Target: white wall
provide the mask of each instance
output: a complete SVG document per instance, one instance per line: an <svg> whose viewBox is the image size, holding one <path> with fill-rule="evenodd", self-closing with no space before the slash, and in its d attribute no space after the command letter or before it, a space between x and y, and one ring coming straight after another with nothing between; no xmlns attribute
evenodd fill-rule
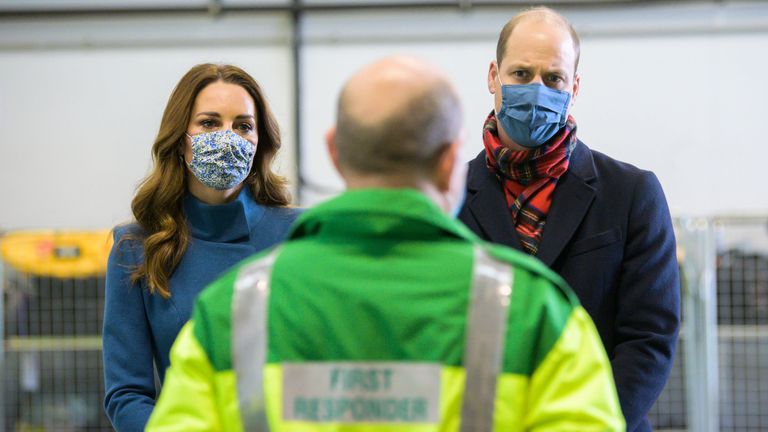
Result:
<svg viewBox="0 0 768 432"><path fill-rule="evenodd" d="M150 152L167 99L181 76L193 65L205 62L234 63L251 73L263 87L283 129L284 149L278 162L280 172L294 178L293 90L290 78L293 68L289 46L290 26L284 16L242 16L215 20L202 16L183 16L171 19L147 17L115 19L69 19L21 21L0 24L0 186L0 230L50 228L93 228L110 227L131 218L130 203L136 187L150 167Z"/></svg>
<svg viewBox="0 0 768 432"><path fill-rule="evenodd" d="M582 36L581 88L574 110L581 138L592 148L656 173L663 184L674 215L745 214L768 214L768 194L764 190L764 162L768 157L768 146L764 144L764 124L768 115L768 81L761 77L768 68L768 5L764 2L668 6L664 5L564 11ZM322 144L323 133L333 121L334 98L347 76L367 62L384 55L404 53L425 57L445 69L458 88L465 105L467 142L463 157L470 159L482 149L482 123L493 104L485 83L489 62L494 56L498 30L516 11L510 8L462 13L457 12L383 13L313 14L306 21L303 79L305 88L302 106L302 172L310 186L305 196L310 204L343 187L340 179L333 171Z"/></svg>
<svg viewBox="0 0 768 432"><path fill-rule="evenodd" d="M135 187L149 167L149 151L168 95L179 78L191 65L206 61L237 63L253 74L266 90L285 135L280 170L295 181L292 73L289 18L285 14L239 13L216 18L200 15L72 18L5 20L0 25L0 229L108 227L130 218L129 206ZM762 162L768 158L768 147L763 142L768 82L762 76L768 68L768 2L636 6L564 10L582 35L581 90L574 112L582 139L593 148L658 173L675 214L768 213L768 195L763 190ZM463 156L468 160L482 148L480 129L492 103L484 82L499 28L517 10L509 8L495 10L368 11L353 13L308 13L303 20L301 131L302 176L313 186L303 189L303 204L310 205L342 188L325 154L323 134L333 121L336 96L345 79L366 62L387 54L408 53L425 57L448 71L465 103L467 143Z"/></svg>

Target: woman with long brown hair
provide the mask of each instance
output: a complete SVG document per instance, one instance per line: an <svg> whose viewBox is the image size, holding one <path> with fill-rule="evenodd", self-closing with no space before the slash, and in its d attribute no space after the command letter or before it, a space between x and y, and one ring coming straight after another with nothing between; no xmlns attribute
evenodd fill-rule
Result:
<svg viewBox="0 0 768 432"><path fill-rule="evenodd" d="M169 350L178 332L190 316L194 299L207 284L237 262L282 240L299 211L288 206L290 199L285 180L272 171L271 165L280 146L279 129L261 89L254 79L241 69L230 65L201 64L193 67L180 81L169 98L152 151L153 169L139 187L131 206L136 222L114 229L115 245L110 255L107 276L103 339L105 382L105 410L117 431L142 431L156 402L155 369L161 383L169 363Z"/></svg>

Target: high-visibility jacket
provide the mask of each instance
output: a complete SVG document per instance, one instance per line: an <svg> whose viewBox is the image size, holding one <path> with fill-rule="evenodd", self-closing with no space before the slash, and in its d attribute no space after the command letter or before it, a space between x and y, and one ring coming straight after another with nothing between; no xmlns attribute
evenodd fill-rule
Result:
<svg viewBox="0 0 768 432"><path fill-rule="evenodd" d="M482 243L462 225L446 216L417 190L352 190L301 215L285 244L239 264L200 295L189 323L182 330L171 352L171 365L147 430L161 431L221 430L386 432L551 430L556 431L620 431L624 426L608 360L592 322L563 281L535 259L503 247Z"/></svg>

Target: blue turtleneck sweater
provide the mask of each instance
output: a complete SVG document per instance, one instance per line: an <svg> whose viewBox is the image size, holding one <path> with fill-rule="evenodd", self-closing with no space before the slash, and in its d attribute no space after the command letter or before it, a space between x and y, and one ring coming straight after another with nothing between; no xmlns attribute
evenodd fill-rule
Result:
<svg viewBox="0 0 768 432"><path fill-rule="evenodd" d="M115 244L110 255L107 269L103 337L103 351L106 395L105 400L106 413L117 431L142 431L154 406L156 395L153 361L156 365L161 383L169 363L169 352L178 332L191 315L194 300L200 291L224 271L243 259L283 240L291 224L300 212L296 209L269 207L256 204L248 188L244 188L235 201L221 205L207 205L188 193L184 200L184 212L190 228L191 240L182 259L170 278L171 298L166 300L159 295L150 295L143 281L131 285L130 273L143 258L143 249L140 241L118 241L127 233L140 237L141 229L135 224L118 227L114 231Z"/></svg>

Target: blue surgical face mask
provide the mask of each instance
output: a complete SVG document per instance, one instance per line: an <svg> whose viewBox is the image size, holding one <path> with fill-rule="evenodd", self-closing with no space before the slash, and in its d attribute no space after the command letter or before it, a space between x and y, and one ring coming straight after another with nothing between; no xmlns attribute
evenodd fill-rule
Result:
<svg viewBox="0 0 768 432"><path fill-rule="evenodd" d="M189 136L191 140L192 156L192 161L188 163L188 167L198 180L207 187L218 190L225 190L233 188L242 182L248 175L256 148L254 144L230 130L222 130Z"/></svg>
<svg viewBox="0 0 768 432"><path fill-rule="evenodd" d="M502 101L500 110L496 113L497 121L510 138L516 143L527 148L532 149L542 146L560 130L566 124L568 107L571 99L570 93L553 89L540 84L504 85L500 82L502 94Z"/></svg>

